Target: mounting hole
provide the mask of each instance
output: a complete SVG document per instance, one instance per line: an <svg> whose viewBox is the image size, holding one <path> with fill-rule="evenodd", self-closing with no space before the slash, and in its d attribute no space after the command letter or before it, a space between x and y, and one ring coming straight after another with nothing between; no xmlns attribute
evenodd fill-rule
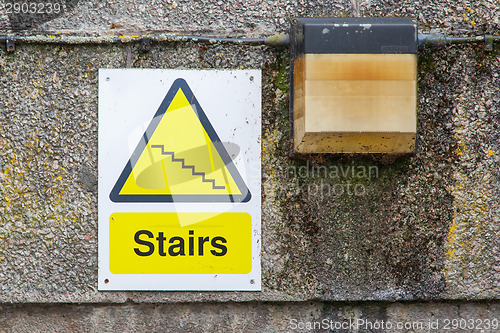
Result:
<svg viewBox="0 0 500 333"><path fill-rule="evenodd" d="M251 75L249 79L251 80L249 81L254 81L254 77L252 76Z"/></svg>
<svg viewBox="0 0 500 333"><path fill-rule="evenodd" d="M110 77L106 77L106 81L110 81Z"/></svg>
<svg viewBox="0 0 500 333"><path fill-rule="evenodd" d="M250 282L250 284L255 284L255 280L253 279L251 279Z"/></svg>
<svg viewBox="0 0 500 333"><path fill-rule="evenodd" d="M109 279L105 279L104 282L106 284L110 283L109 282Z"/></svg>

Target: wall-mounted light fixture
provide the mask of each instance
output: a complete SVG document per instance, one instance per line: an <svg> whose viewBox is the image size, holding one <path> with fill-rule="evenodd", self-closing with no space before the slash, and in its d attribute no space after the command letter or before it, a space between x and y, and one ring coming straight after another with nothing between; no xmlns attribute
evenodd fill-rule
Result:
<svg viewBox="0 0 500 333"><path fill-rule="evenodd" d="M404 18L300 18L293 21L291 34L292 70L292 95L291 106L293 122L294 150L299 153L410 153L414 151L416 130L416 81L418 37L416 24L412 20Z"/></svg>

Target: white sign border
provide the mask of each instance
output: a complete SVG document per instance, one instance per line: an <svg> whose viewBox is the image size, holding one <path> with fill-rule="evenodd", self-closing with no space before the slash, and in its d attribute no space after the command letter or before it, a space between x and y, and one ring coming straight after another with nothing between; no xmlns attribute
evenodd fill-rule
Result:
<svg viewBox="0 0 500 333"><path fill-rule="evenodd" d="M98 290L103 291L121 290L144 291L261 291L261 78L261 70L181 70L159 69L99 69L99 153L98 168L99 172L98 207L99 218L98 249L99 266L98 271ZM178 77L186 81L206 114L222 142L236 143L240 148L239 154L233 161L253 196L248 203L114 203L108 198L111 190L140 139L172 84ZM248 212L252 218L252 271L248 274L112 274L109 269L109 216L115 212Z"/></svg>

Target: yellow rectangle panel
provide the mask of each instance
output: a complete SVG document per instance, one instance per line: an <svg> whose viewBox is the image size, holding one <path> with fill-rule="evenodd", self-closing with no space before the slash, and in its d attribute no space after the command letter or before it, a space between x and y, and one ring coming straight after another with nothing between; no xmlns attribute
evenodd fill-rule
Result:
<svg viewBox="0 0 500 333"><path fill-rule="evenodd" d="M378 96L372 96L360 97L356 99L348 98L344 96L331 96L329 97L306 97L306 104L309 111L306 115L305 120L305 130L307 133L320 132L414 132L416 129L416 116L413 105L415 100L409 97L401 97L389 99Z"/></svg>
<svg viewBox="0 0 500 333"><path fill-rule="evenodd" d="M251 216L245 213L126 213L112 213L109 219L109 253L110 271L114 274L248 274L252 268L252 225Z"/></svg>
<svg viewBox="0 0 500 333"><path fill-rule="evenodd" d="M307 134L302 137L302 141L294 142L301 153L329 153L333 151L337 153L384 153L388 152L395 153L407 153L414 150L415 138L415 133L383 133L379 132L369 133L363 133L359 132L353 133L345 132L347 133L313 133Z"/></svg>
<svg viewBox="0 0 500 333"><path fill-rule="evenodd" d="M413 80L404 81L390 80L334 80L330 81L320 80L307 80L305 83L305 96L351 96L355 98L367 96L394 97L410 97L414 98L416 93L416 82Z"/></svg>
<svg viewBox="0 0 500 333"><path fill-rule="evenodd" d="M304 57L304 80L406 80L416 80L417 57L413 54L306 54Z"/></svg>

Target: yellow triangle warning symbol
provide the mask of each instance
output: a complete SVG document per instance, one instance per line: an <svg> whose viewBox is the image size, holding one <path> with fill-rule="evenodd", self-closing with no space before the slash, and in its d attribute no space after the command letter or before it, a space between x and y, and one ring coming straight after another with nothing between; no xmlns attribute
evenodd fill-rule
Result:
<svg viewBox="0 0 500 333"><path fill-rule="evenodd" d="M167 94L117 181L110 194L110 199L114 202L246 202L250 200L251 194L229 155L188 85L183 79L176 79Z"/></svg>

